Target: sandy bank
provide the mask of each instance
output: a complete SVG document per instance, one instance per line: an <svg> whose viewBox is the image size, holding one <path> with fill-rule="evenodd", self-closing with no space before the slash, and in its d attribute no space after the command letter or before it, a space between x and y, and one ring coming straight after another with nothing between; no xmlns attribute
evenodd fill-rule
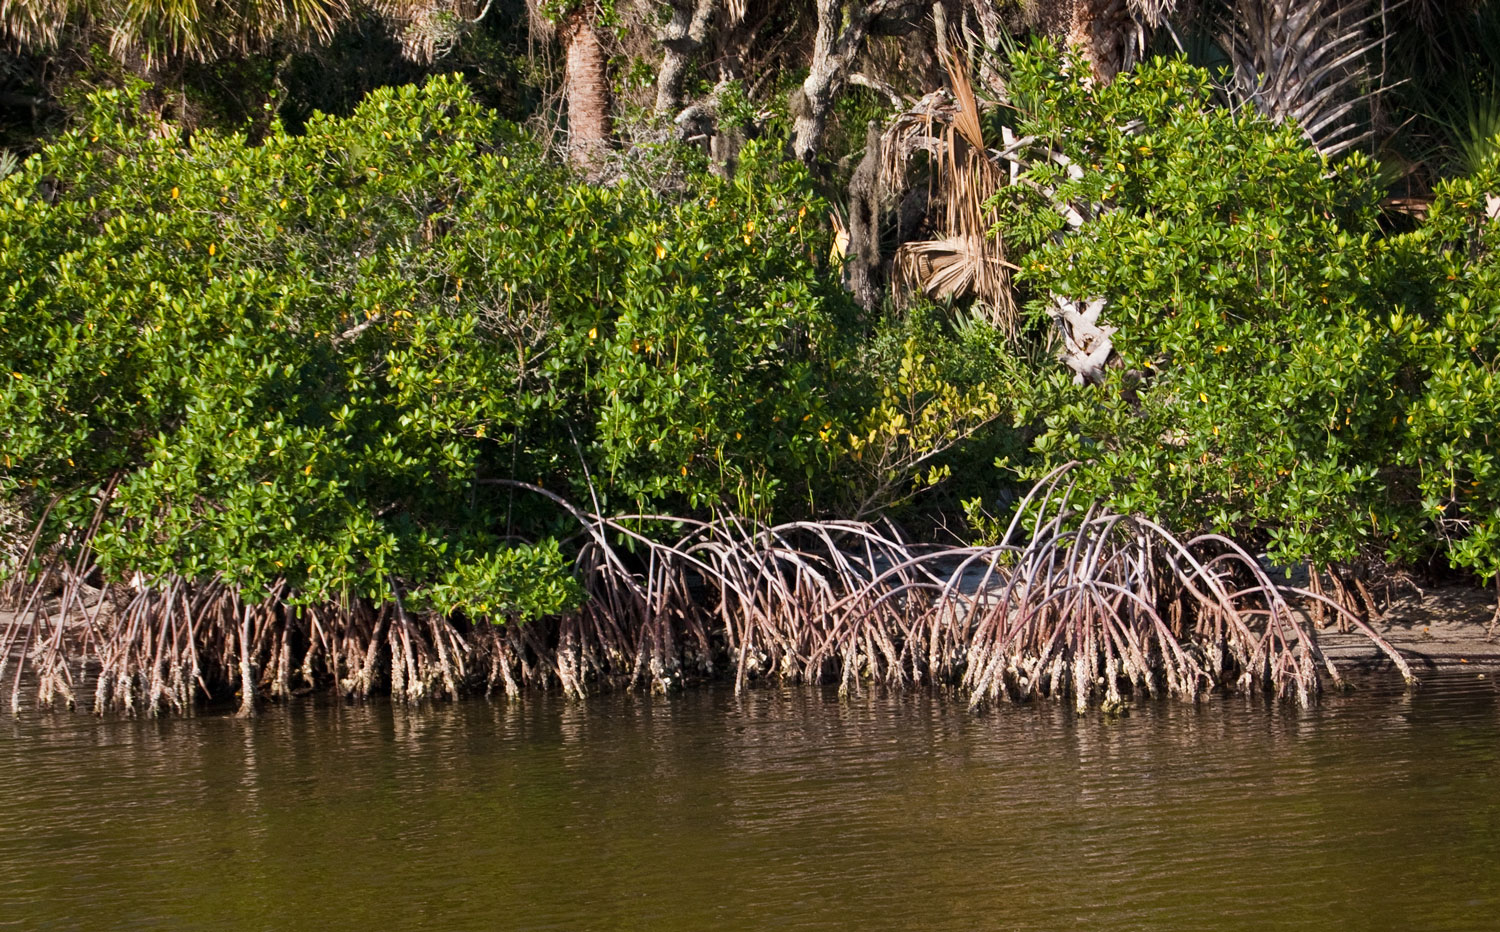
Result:
<svg viewBox="0 0 1500 932"><path fill-rule="evenodd" d="M1408 661L1419 677L1424 670L1457 669L1468 666L1500 667L1500 627L1486 630L1494 614L1494 590L1450 586L1426 589L1422 594L1410 594L1396 601L1374 626ZM1342 666L1362 667L1376 670L1391 667L1389 663L1367 639L1355 633L1342 634L1330 628L1319 632L1318 640L1327 654Z"/></svg>

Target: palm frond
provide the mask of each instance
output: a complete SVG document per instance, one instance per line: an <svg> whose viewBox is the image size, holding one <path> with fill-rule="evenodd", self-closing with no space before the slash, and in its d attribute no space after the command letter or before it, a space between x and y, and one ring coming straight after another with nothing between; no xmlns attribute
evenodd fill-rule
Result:
<svg viewBox="0 0 1500 932"><path fill-rule="evenodd" d="M1017 313L1003 239L995 232L996 216L987 206L1007 177L985 147L979 104L965 64L954 54L947 61L951 90L927 95L891 120L882 141L882 185L888 190L901 193L911 185L911 161L919 152L927 154L930 168L931 203L941 205L941 215L929 218L940 236L905 244L898 249L894 268L897 288L917 291L939 300L973 297L989 309L983 316L1005 331L1014 334Z"/></svg>
<svg viewBox="0 0 1500 932"><path fill-rule="evenodd" d="M1490 88L1488 94L1475 93L1469 98L1465 123L1461 131L1455 133L1455 139L1461 171L1471 174L1500 152L1500 89Z"/></svg>
<svg viewBox="0 0 1500 932"><path fill-rule="evenodd" d="M326 38L351 12L347 0L100 0L0 0L0 30L20 45L45 46L55 43L66 28L91 26L106 34L111 54L123 61L139 61L149 69L171 60L208 60L226 54L252 52L278 40L309 41Z"/></svg>
<svg viewBox="0 0 1500 932"><path fill-rule="evenodd" d="M1445 11L1431 9L1431 0L1410 0L1411 9L1390 56L1402 62L1407 80L1401 89L1402 104L1414 113L1413 131L1404 134L1403 143L1410 154L1432 166L1439 174L1470 173L1498 149L1494 136L1500 132L1500 4L1459 4Z"/></svg>
<svg viewBox="0 0 1500 932"><path fill-rule="evenodd" d="M70 4L69 0L0 0L0 33L14 42L24 46L45 47L54 45L66 23Z"/></svg>
<svg viewBox="0 0 1500 932"><path fill-rule="evenodd" d="M1277 121L1294 120L1317 148L1332 158L1368 141L1370 134L1365 115L1376 87L1366 64L1371 53L1384 42L1384 36L1373 28L1380 12L1368 13L1362 0L1239 0L1229 44L1232 59L1234 92Z"/></svg>
<svg viewBox="0 0 1500 932"><path fill-rule="evenodd" d="M929 297L939 301L970 296L992 296L1001 292L1008 286L1008 275L1014 266L997 256L984 239L970 236L954 236L943 239L907 242L898 249L895 258L896 276L899 282L923 292ZM1010 332L1014 323L1008 316L993 313L984 315L993 324Z"/></svg>
<svg viewBox="0 0 1500 932"><path fill-rule="evenodd" d="M480 0L479 4L467 0L374 0L371 7L390 23L400 43L402 54L407 60L424 64L430 64L446 56L460 42L467 31L486 16L493 5L494 0ZM547 35L551 34L552 25L548 22Z"/></svg>
<svg viewBox="0 0 1500 932"><path fill-rule="evenodd" d="M1150 28L1157 28L1167 22L1168 18L1179 11L1185 4L1179 0L1128 0L1128 7L1131 13L1137 21Z"/></svg>

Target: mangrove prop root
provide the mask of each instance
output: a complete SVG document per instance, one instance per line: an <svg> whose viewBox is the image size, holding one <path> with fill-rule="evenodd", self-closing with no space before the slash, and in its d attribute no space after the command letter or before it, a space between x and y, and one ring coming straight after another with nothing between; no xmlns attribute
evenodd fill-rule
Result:
<svg viewBox="0 0 1500 932"><path fill-rule="evenodd" d="M358 700L382 693L404 701L555 688L574 696L613 683L666 692L687 680L727 675L739 690L760 679L826 682L852 693L870 686L943 686L963 690L972 703L1054 697L1077 707L1121 708L1132 695L1196 697L1216 689L1251 690L1311 703L1327 680L1341 686L1342 674L1316 642L1319 624L1330 618L1370 639L1410 682L1413 673L1402 657L1351 609L1374 599L1330 575L1331 594L1314 568L1307 591L1280 586L1235 542L1212 534L1183 541L1151 521L1076 505L1065 467L1038 483L997 545L958 547L909 542L893 526L850 521L795 522L769 527L730 514L700 521L645 514L610 518L583 512L551 493L515 482L567 509L584 530L575 568L587 599L574 614L532 621L437 616L406 605L394 578L388 600L304 606L283 580L263 592L235 592L218 579L164 578L96 588L86 534L67 560L52 560L28 585L9 584L5 593L15 610L0 632L0 677L10 676L12 709L22 706L22 670L32 671L38 705L73 704L91 676L95 711L187 713L198 700L238 696L241 715L254 715L258 703L293 695L293 680Z"/></svg>

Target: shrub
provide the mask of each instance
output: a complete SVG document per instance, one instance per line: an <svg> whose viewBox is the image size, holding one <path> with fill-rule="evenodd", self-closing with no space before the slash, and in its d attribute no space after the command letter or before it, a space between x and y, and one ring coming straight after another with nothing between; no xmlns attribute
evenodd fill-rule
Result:
<svg viewBox="0 0 1500 932"><path fill-rule="evenodd" d="M1411 253L1410 265L1421 268L1435 291L1430 313L1414 320L1403 319L1399 327L1420 361L1422 379L1419 393L1399 415L1407 433L1397 463L1415 473L1423 513L1451 562L1489 580L1500 573L1500 473L1494 452L1500 443L1500 229L1496 222L1500 181L1500 166L1493 158L1472 175L1440 185L1427 223L1396 246Z"/></svg>
<svg viewBox="0 0 1500 932"><path fill-rule="evenodd" d="M1163 517L1174 527L1199 527L1263 541L1276 560L1344 561L1384 553L1396 539L1413 538L1419 515L1397 453L1408 443L1403 419L1420 387L1411 336L1429 298L1406 253L1394 252L1380 229L1374 168L1358 155L1331 166L1290 126L1277 126L1248 109L1230 111L1214 103L1208 74L1179 61L1155 61L1103 87L1085 85L1077 61L1059 71L1054 58L1022 55L1013 77L1020 133L1046 140L1082 177L1070 177L1059 159L1030 171L1031 194L1008 205L1009 236L1034 243L1020 279L1031 289L1032 320L1044 322L1053 294L1072 299L1106 298L1104 318L1113 327L1116 357L1101 386L1075 386L1059 366L1038 374L1023 393L1024 414L1044 426L1034 446L1044 468L1071 459L1086 461L1078 476L1086 495L1104 495L1117 510ZM1055 203L1087 205L1092 211L1079 230L1066 232Z"/></svg>
<svg viewBox="0 0 1500 932"><path fill-rule="evenodd" d="M610 189L580 186L472 100L457 79L435 79L423 87L376 91L347 119L313 117L299 136L274 126L261 144L204 131L187 143L162 135L118 93L96 97L89 117L0 184L0 372L1 493L43 524L42 546L75 546L98 513L94 555L112 576L214 578L250 595L281 585L306 600L385 599L393 589L437 609L515 618L566 610L578 597L555 514L503 484L517 478L615 508L688 508L735 500L768 504L791 485L803 492L829 455L817 429L830 421L829 373L849 356L839 324L851 306L821 263L828 247L809 219L822 214L800 169L777 167L750 146L735 181L703 179L698 200L673 202L629 182Z"/></svg>

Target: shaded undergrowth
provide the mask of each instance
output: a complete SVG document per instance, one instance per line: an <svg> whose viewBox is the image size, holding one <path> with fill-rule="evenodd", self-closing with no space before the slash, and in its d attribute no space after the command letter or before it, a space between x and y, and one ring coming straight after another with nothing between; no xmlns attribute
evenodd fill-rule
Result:
<svg viewBox="0 0 1500 932"><path fill-rule="evenodd" d="M1076 503L1066 467L1039 483L995 546L948 546L910 542L892 525L847 521L807 521L768 526L731 515L700 521L660 516L605 517L580 511L551 492L514 482L568 510L580 524L575 570L587 596L575 613L522 623L412 611L396 586L386 600L306 605L283 582L257 594L236 591L218 579L161 578L100 585L85 528L71 554L53 554L29 580L13 579L4 591L14 614L0 630L0 677L8 676L11 706L19 710L34 684L36 704L157 714L190 711L199 701L237 696L243 713L253 713L258 700L325 689L355 700L383 693L404 701L552 688L578 697L607 686L669 690L689 681L731 677L739 690L756 681L836 682L840 688L940 686L962 690L973 703L1051 697L1111 709L1133 695L1195 697L1219 689L1260 691L1310 704L1326 683L1343 684L1338 667L1319 649L1315 625L1293 606L1321 605L1376 644L1409 682L1413 674L1401 656L1364 621L1320 593L1277 585L1250 553L1217 534L1180 539L1154 522Z"/></svg>

